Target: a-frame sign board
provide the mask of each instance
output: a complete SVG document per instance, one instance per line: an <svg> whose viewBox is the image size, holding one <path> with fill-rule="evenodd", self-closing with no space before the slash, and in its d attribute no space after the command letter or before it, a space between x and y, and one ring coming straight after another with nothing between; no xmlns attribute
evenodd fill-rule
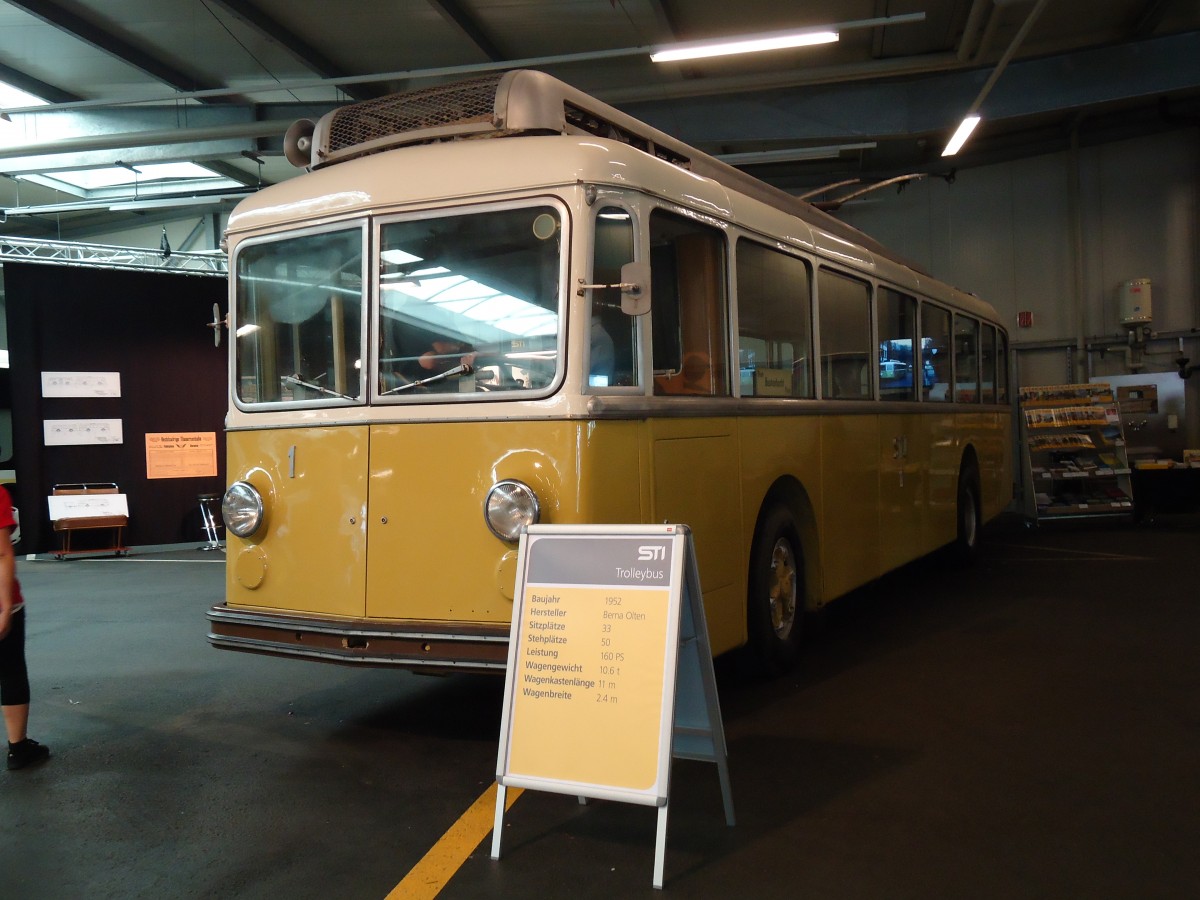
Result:
<svg viewBox="0 0 1200 900"><path fill-rule="evenodd" d="M659 808L653 886L662 888L672 756L716 763L728 825L735 824L726 749L692 537L686 525L616 525L612 526L532 526L521 539L497 770L497 805L491 857L499 860L507 786L655 806Z"/></svg>

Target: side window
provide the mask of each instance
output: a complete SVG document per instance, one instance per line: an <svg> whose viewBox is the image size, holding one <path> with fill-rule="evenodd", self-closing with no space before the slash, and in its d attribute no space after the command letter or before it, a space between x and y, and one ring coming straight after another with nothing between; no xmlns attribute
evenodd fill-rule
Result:
<svg viewBox="0 0 1200 900"><path fill-rule="evenodd" d="M981 385L981 402L989 404L996 403L996 331L995 326L983 324L980 351Z"/></svg>
<svg viewBox="0 0 1200 900"><path fill-rule="evenodd" d="M656 209L650 216L650 235L652 278L652 304L651 317L654 390L655 395L679 394L711 396L726 396L731 392L727 353L725 236L719 230L680 216Z"/></svg>
<svg viewBox="0 0 1200 900"><path fill-rule="evenodd" d="M996 378L997 402L1006 404L1010 401L1008 367L1008 348L1007 335L1001 331L997 331Z"/></svg>
<svg viewBox="0 0 1200 900"><path fill-rule="evenodd" d="M915 400L920 382L918 374L920 367L914 353L916 334L916 302L914 298L887 288L881 288L878 295L878 334L880 398L886 400Z"/></svg>
<svg viewBox="0 0 1200 900"><path fill-rule="evenodd" d="M921 309L922 398L927 400L948 401L952 399L950 390L952 375L951 350L951 316L949 312L927 303L923 303Z"/></svg>
<svg viewBox="0 0 1200 900"><path fill-rule="evenodd" d="M736 257L737 267L740 389L742 397L814 397L811 363L811 294L810 268L805 261L745 240L738 242Z"/></svg>
<svg viewBox="0 0 1200 900"><path fill-rule="evenodd" d="M978 403L980 398L979 383L979 347L980 325L977 320L962 315L954 314L955 379L955 401L963 403Z"/></svg>
<svg viewBox="0 0 1200 900"><path fill-rule="evenodd" d="M621 311L621 294L618 288L593 289L590 329L590 346L587 383L590 388L637 385L636 344L636 319ZM634 231L630 215L624 210L614 207L606 207L599 210L596 217L592 282L598 284L620 284L622 265L634 260Z"/></svg>
<svg viewBox="0 0 1200 900"><path fill-rule="evenodd" d="M822 396L831 399L870 399L872 395L871 358L870 291L869 284L821 268L818 277L819 327L821 354Z"/></svg>

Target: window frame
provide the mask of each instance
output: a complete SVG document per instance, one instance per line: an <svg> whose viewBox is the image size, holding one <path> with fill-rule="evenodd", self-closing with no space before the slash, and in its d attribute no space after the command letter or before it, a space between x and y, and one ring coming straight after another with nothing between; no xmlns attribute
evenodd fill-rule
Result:
<svg viewBox="0 0 1200 900"><path fill-rule="evenodd" d="M918 402L922 395L923 361L920 352L920 301L917 296L885 283L877 284L875 296L875 337L876 365L878 384L878 396L881 402ZM885 395L882 373L883 364L880 345L883 341L882 329L884 320L880 310L880 306L888 293L906 302L911 311L912 321L911 328L908 338L912 345L911 382L907 395L895 394ZM889 341L895 338L889 337Z"/></svg>
<svg viewBox="0 0 1200 900"><path fill-rule="evenodd" d="M735 357L738 361L737 396L756 401L767 399L795 399L812 400L817 398L817 387L814 369L815 357L815 329L813 312L815 305L815 274L817 267L812 259L807 256L786 250L778 246L772 246L755 235L738 235L734 242L732 255L733 309L731 317L731 340ZM765 253L773 253L800 265L805 270L807 294L804 300L805 307L798 318L803 320L807 333L805 372L807 391L800 394L793 393L779 396L772 395L744 394L741 390L741 354L743 301L741 287L741 259L743 243Z"/></svg>
<svg viewBox="0 0 1200 900"><path fill-rule="evenodd" d="M230 265L230 339L234 346L229 355L230 395L236 408L245 413L269 412L297 409L363 407L370 404L370 391L365 370L371 356L369 344L371 296L368 265L371 254L369 242L370 218L365 215L348 219L249 237L237 244ZM283 400L252 402L243 400L240 390L241 383L240 366L242 355L238 347L238 330L250 323L241 321L240 313L241 287L242 282L240 265L243 254L252 249L319 235L355 231L360 233L360 307L358 348L360 367L359 392L355 398L323 397L300 400Z"/></svg>
<svg viewBox="0 0 1200 900"><path fill-rule="evenodd" d="M731 250L728 224L699 215L684 207L655 203L647 209L640 240L644 242L652 273L651 307L644 334L646 369L646 395L656 398L673 397L689 397L712 400L734 397L733 365L730 358L733 346L733 330L736 324L733 300L735 262L731 266ZM678 333L679 367L675 369L659 368L657 333L663 320L657 317L663 309L661 280L663 268L655 265L654 242L656 217L667 217L679 223L691 225L697 233L711 233L720 254L720 271L712 282L721 292L720 299L711 306L719 315L722 332L715 338L711 329L707 331L710 348L720 356L723 373L717 371L712 354L709 361L710 380L718 381L714 392L694 391L687 387L687 356L689 352L684 327L684 306L680 303L677 307L677 318L668 324ZM679 269L672 267L672 275L677 274Z"/></svg>
<svg viewBox="0 0 1200 900"><path fill-rule="evenodd" d="M983 322L977 317L956 309L953 313L952 333L954 382L952 393L954 402L958 403L977 404L981 403L981 347ZM960 369L959 337L968 333L959 331L960 321L972 325L974 370L968 391L971 396L964 399L961 392L967 383L963 381L963 374Z"/></svg>
<svg viewBox="0 0 1200 900"><path fill-rule="evenodd" d="M559 392L566 378L567 361L566 342L570 302L570 291L567 284L571 261L573 235L570 208L560 197L549 194L524 196L512 199L480 203L476 202L378 215L371 218L371 266L375 276L372 281L370 320L372 327L369 404L381 408L433 405L457 406L461 404L508 402L543 399ZM523 390L452 392L424 394L407 392L399 395L383 395L379 387L380 357L380 335L379 328L382 306L381 256L384 230L395 223L450 218L540 207L552 207L559 216L558 292L556 312L558 320L555 342L556 364L554 377L542 388Z"/></svg>
<svg viewBox="0 0 1200 900"><path fill-rule="evenodd" d="M878 395L878 380L877 375L878 359L874 312L875 282L858 274L846 271L822 262L817 268L814 281L814 359L819 376L818 397L822 400L859 402L875 400ZM868 381L864 395L837 397L830 395L830 387L825 381L826 351L822 326L822 277L825 273L852 283L860 285L866 289L865 363Z"/></svg>
<svg viewBox="0 0 1200 900"><path fill-rule="evenodd" d="M606 395L634 394L640 396L646 393L646 374L648 367L643 363L646 354L643 324L647 316L629 316L633 339L632 360L632 385L591 385L593 346L590 336L591 323L594 316L597 290L593 288L587 292L587 302L580 314L587 317L589 330L581 377L581 393L585 395L601 394ZM638 261L646 257L642 239L642 216L639 205L629 197L606 196L596 201L589 223L588 245L583 251L586 262L586 284L598 283L596 271L597 241L597 223L606 209L617 209L628 216L631 231L632 261Z"/></svg>

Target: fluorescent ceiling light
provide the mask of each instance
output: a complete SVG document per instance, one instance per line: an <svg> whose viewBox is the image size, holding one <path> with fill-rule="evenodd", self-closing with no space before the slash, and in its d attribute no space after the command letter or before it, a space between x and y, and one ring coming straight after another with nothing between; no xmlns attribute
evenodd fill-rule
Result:
<svg viewBox="0 0 1200 900"><path fill-rule="evenodd" d="M651 53L651 60L655 62L667 62L809 46L839 41L838 31L828 30L808 30L796 32L780 32L768 34L746 36L720 41L693 42L664 46Z"/></svg>
<svg viewBox="0 0 1200 900"><path fill-rule="evenodd" d="M962 147L980 121L980 115L969 115L962 121L941 154L943 157L955 155Z"/></svg>

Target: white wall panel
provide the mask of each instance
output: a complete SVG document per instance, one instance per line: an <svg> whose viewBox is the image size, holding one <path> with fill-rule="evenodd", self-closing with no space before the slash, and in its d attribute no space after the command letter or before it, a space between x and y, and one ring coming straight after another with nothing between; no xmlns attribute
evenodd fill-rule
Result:
<svg viewBox="0 0 1200 900"><path fill-rule="evenodd" d="M885 191L843 209L838 215L930 269L935 275L993 303L1009 325L1014 344L1075 341L1081 326L1075 304L1075 253L1070 204L1072 156L1065 152L960 172L952 186L937 178L911 184L900 196ZM1124 279L1152 278L1154 331L1179 331L1200 327L1200 279L1198 275L1200 142L1194 128L1082 149L1078 154L1082 229L1082 326L1086 337L1126 334L1118 322L1117 287ZM1033 353L1022 368L1022 384L1058 381L1066 374L1066 353L1055 350ZM1170 369L1178 347L1151 343L1147 369ZM1096 372L1125 371L1123 352L1093 359ZM1017 329L1014 315L1023 309L1034 312L1034 328ZM1189 356L1200 358L1199 339L1188 346Z"/></svg>

